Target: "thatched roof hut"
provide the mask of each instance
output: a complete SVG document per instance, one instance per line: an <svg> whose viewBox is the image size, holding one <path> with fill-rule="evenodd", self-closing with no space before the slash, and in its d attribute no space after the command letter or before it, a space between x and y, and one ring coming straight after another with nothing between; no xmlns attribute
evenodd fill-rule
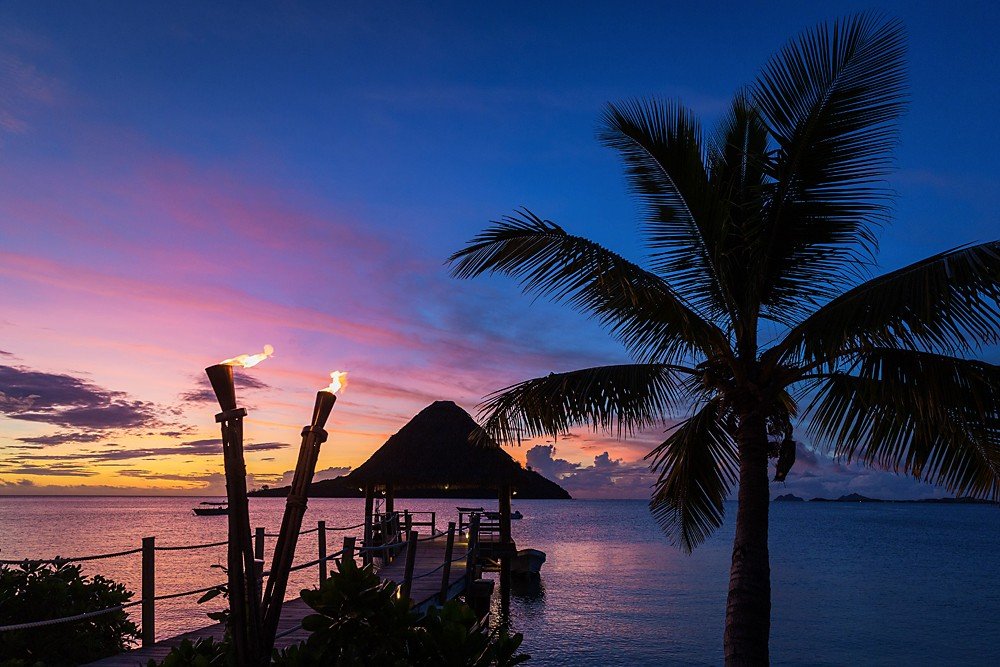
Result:
<svg viewBox="0 0 1000 667"><path fill-rule="evenodd" d="M538 486L538 481L505 451L489 439L466 411L451 401L436 401L424 409L390 438L364 463L349 474L345 480L359 486L392 484L398 489L429 489L497 488L505 484L518 488L520 482L528 486Z"/></svg>

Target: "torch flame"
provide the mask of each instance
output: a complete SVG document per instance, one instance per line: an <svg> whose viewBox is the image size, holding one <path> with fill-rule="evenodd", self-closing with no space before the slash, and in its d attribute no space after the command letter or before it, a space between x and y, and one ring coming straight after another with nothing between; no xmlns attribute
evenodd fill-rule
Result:
<svg viewBox="0 0 1000 667"><path fill-rule="evenodd" d="M266 344L261 353L253 354L243 354L233 358L222 361L219 365L241 366L244 368L251 368L274 354L274 349L272 345Z"/></svg>
<svg viewBox="0 0 1000 667"><path fill-rule="evenodd" d="M330 373L331 383L321 391L326 391L335 394L343 388L346 387L347 381L347 372L341 371L334 371Z"/></svg>

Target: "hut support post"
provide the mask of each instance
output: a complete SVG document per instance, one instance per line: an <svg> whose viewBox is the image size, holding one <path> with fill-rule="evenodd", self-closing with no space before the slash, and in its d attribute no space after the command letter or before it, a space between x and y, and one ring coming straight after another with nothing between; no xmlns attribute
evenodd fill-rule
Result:
<svg viewBox="0 0 1000 667"><path fill-rule="evenodd" d="M363 564L367 564L371 563L372 557L370 549L373 545L373 518L374 490L372 484L366 484L364 489L365 495L365 519L363 545L366 549L363 553Z"/></svg>
<svg viewBox="0 0 1000 667"><path fill-rule="evenodd" d="M155 643L155 537L144 537L142 541L142 552L141 635L142 647L151 646Z"/></svg>
<svg viewBox="0 0 1000 667"><path fill-rule="evenodd" d="M466 563L466 587L470 589L476 578L475 572L478 556L479 524L480 520L479 514L473 514L470 520L468 546L468 553Z"/></svg>
<svg viewBox="0 0 1000 667"><path fill-rule="evenodd" d="M386 482L385 487L385 515L391 515L394 510L394 486L392 482Z"/></svg>
<svg viewBox="0 0 1000 667"><path fill-rule="evenodd" d="M511 530L511 484L501 484L499 492L499 510L500 518L499 522L500 540L500 570L499 574L501 599L501 613L504 618L508 617L510 599L511 579L511 559L514 549Z"/></svg>
<svg viewBox="0 0 1000 667"><path fill-rule="evenodd" d="M448 527L445 556L445 560L442 570L442 578L441 589L439 597L439 604L444 605L447 601L447 597L450 586L451 563L454 557L454 546L456 527L455 522L449 522Z"/></svg>
<svg viewBox="0 0 1000 667"><path fill-rule="evenodd" d="M418 542L418 536L416 532L408 532L407 535L403 583L400 590L401 597L405 600L409 600L412 584L416 550Z"/></svg>

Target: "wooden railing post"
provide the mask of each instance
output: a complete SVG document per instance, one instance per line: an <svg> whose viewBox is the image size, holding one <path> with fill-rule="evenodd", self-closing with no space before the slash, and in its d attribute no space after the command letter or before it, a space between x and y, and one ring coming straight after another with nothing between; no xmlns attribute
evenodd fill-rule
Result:
<svg viewBox="0 0 1000 667"><path fill-rule="evenodd" d="M155 537L144 537L142 541L142 576L141 585L142 589L141 598L141 642L143 647L155 644Z"/></svg>
<svg viewBox="0 0 1000 667"><path fill-rule="evenodd" d="M371 484L365 484L364 488L365 496L365 521L363 541L363 545L366 549L362 556L364 565L372 562L372 553L369 549L373 546L373 489Z"/></svg>
<svg viewBox="0 0 1000 667"><path fill-rule="evenodd" d="M432 511L431 514L431 534L437 533L436 532L436 511Z"/></svg>
<svg viewBox="0 0 1000 667"><path fill-rule="evenodd" d="M471 589L472 583L475 579L475 571L477 562L478 550L479 532L480 514L473 514L470 520L469 527L468 554L466 565L466 587Z"/></svg>
<svg viewBox="0 0 1000 667"><path fill-rule="evenodd" d="M442 578L441 589L439 597L439 604L444 605L447 601L447 597L450 586L450 578L451 562L454 556L453 555L456 526L454 522L449 522L448 527L445 555L445 560L442 570Z"/></svg>
<svg viewBox="0 0 1000 667"><path fill-rule="evenodd" d="M255 527L254 544L254 557L258 560L264 560L265 546L265 527Z"/></svg>
<svg viewBox="0 0 1000 667"><path fill-rule="evenodd" d="M418 542L418 536L415 530L407 533L405 564L404 565L404 579L401 588L401 597L405 600L409 600L415 562L415 554Z"/></svg>
<svg viewBox="0 0 1000 667"><path fill-rule="evenodd" d="M326 524L323 519L318 522L317 541L318 539L319 579L320 585L327 577L327 558Z"/></svg>
<svg viewBox="0 0 1000 667"><path fill-rule="evenodd" d="M341 558L342 562L345 559L353 560L356 540L355 536L345 536L343 543L343 552Z"/></svg>

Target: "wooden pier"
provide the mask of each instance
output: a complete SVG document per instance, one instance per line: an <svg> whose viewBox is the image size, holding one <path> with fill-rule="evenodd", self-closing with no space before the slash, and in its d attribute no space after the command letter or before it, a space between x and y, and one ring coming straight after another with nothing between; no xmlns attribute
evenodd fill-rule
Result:
<svg viewBox="0 0 1000 667"><path fill-rule="evenodd" d="M449 531L433 532L434 525L423 535L414 530L404 531L414 523L409 512L401 522L398 513L381 517L382 536L390 537L384 544L358 549L357 554L363 562L372 563L382 580L399 584L401 593L409 596L416 611L421 612L463 594L478 571L478 531L470 529L464 534L457 531L454 523L449 524ZM180 635L149 643L138 649L90 663L93 667L126 667L145 666L149 660L162 661L169 652L185 640L195 641L201 638L221 639L225 630L221 624L213 624ZM300 598L283 602L275 647L279 649L307 640L309 633L301 628L301 619L314 612ZM339 560L345 556L345 550L296 567L321 565L321 572L326 572L330 560ZM352 548L350 558L356 558Z"/></svg>

